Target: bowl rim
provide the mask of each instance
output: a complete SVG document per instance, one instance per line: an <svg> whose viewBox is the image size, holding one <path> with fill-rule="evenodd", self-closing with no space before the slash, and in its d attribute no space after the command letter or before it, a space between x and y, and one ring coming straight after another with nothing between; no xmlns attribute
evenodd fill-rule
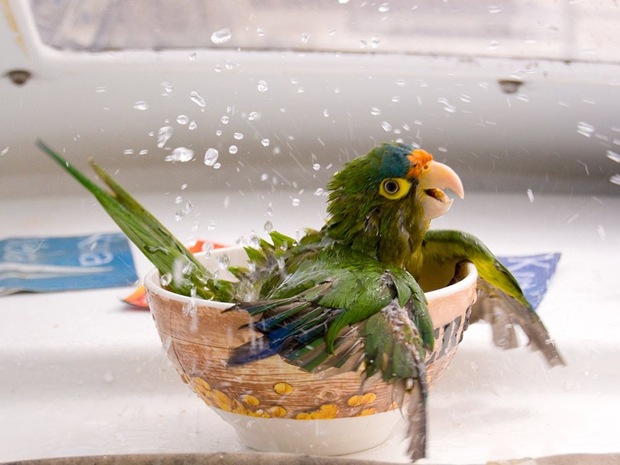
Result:
<svg viewBox="0 0 620 465"><path fill-rule="evenodd" d="M165 289L161 285L158 278L159 273L157 268L153 268L145 275L144 282L145 288L154 293L162 297L186 303L209 306L213 308L224 310L230 308L235 305L234 303L203 299L204 298L184 296ZM477 281L478 275L475 265L470 261L465 264L467 273L464 278L457 282L441 288L426 292L425 295L428 301L441 299L460 292L470 287ZM227 253L244 251L244 246L231 246L216 249L206 252L200 252L194 255L202 259L219 256Z"/></svg>

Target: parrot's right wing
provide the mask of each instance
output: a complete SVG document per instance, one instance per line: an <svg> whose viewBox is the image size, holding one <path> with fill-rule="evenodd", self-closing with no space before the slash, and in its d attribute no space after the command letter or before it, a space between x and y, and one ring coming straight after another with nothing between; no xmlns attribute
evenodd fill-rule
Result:
<svg viewBox="0 0 620 465"><path fill-rule="evenodd" d="M564 361L540 318L525 297L519 284L511 273L479 239L470 234L459 231L443 230L431 230L426 233L423 247L424 259L438 263L457 263L464 260L472 261L477 269L479 277L478 284L479 294L477 302L472 310L470 322L481 320L487 321L492 327L494 344L504 349L518 347L515 326L519 325L529 339L530 344L542 353L550 366L565 365Z"/></svg>

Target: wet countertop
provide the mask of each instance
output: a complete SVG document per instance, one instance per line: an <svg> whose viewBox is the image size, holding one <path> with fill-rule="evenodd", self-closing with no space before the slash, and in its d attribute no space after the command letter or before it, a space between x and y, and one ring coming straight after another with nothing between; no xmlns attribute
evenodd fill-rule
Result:
<svg viewBox="0 0 620 465"><path fill-rule="evenodd" d="M470 194L445 217L435 222L435 227L456 228L475 233L499 254L563 253L557 271L539 311L569 365L548 371L541 357L525 348L503 352L491 346L489 328L480 323L469 328L453 364L430 395L429 458L420 463L483 463L493 460L560 454L618 452L617 430L620 425L619 363L620 295L617 270L620 260L620 198L588 196L534 196L525 192L512 194ZM100 290L0 296L0 462L58 457L115 454L234 453L248 452L228 426L183 384L166 359L149 312L130 309L121 301L133 288L117 288ZM263 191L221 193L189 191L137 195L183 241L202 237L229 244L253 231L262 234L266 223L292 235L305 226L321 226L325 198L309 192ZM118 230L96 203L86 196L16 198L1 200L0 236L75 235ZM385 444L374 449L349 456L353 459L406 463L404 425L400 425ZM179 194L191 202L192 208L176 221ZM140 276L151 267L136 250L135 259Z"/></svg>

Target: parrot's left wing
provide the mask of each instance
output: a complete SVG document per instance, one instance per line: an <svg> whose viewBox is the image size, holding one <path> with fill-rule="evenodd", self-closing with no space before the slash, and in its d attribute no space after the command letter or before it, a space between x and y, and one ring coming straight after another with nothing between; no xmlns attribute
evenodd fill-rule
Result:
<svg viewBox="0 0 620 465"><path fill-rule="evenodd" d="M472 261L477 269L479 276L478 284L479 298L472 311L470 323L483 319L492 325L494 344L505 349L518 347L515 326L520 326L533 346L542 353L551 367L565 364L555 344L541 320L525 297L519 284L510 272L480 240L470 234L459 231L441 230L431 230L426 233L423 248L424 259L438 263L457 263L464 260Z"/></svg>
<svg viewBox="0 0 620 465"><path fill-rule="evenodd" d="M237 304L234 309L247 311L250 315L261 317L251 326L264 336L234 349L228 364L241 364L277 354L288 362L311 372L323 371L327 374L363 368L365 378L369 383L378 376L394 385L394 394L401 405L406 394L410 394L408 399L410 450L411 457L415 460L424 456L426 436L426 374L424 361L427 348L432 349L434 341L433 326L427 311L424 294L410 274L349 250L337 250L329 247L307 257L272 290L265 300Z"/></svg>

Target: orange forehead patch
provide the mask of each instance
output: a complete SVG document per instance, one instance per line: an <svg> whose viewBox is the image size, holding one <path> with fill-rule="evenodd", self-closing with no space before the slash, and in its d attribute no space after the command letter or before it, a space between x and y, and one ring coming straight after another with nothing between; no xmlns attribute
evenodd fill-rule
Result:
<svg viewBox="0 0 620 465"><path fill-rule="evenodd" d="M411 165L411 167L407 173L407 177L411 178L415 177L419 177L422 172L433 159L432 155L424 150L420 149L417 149L412 151L410 155L407 157Z"/></svg>

